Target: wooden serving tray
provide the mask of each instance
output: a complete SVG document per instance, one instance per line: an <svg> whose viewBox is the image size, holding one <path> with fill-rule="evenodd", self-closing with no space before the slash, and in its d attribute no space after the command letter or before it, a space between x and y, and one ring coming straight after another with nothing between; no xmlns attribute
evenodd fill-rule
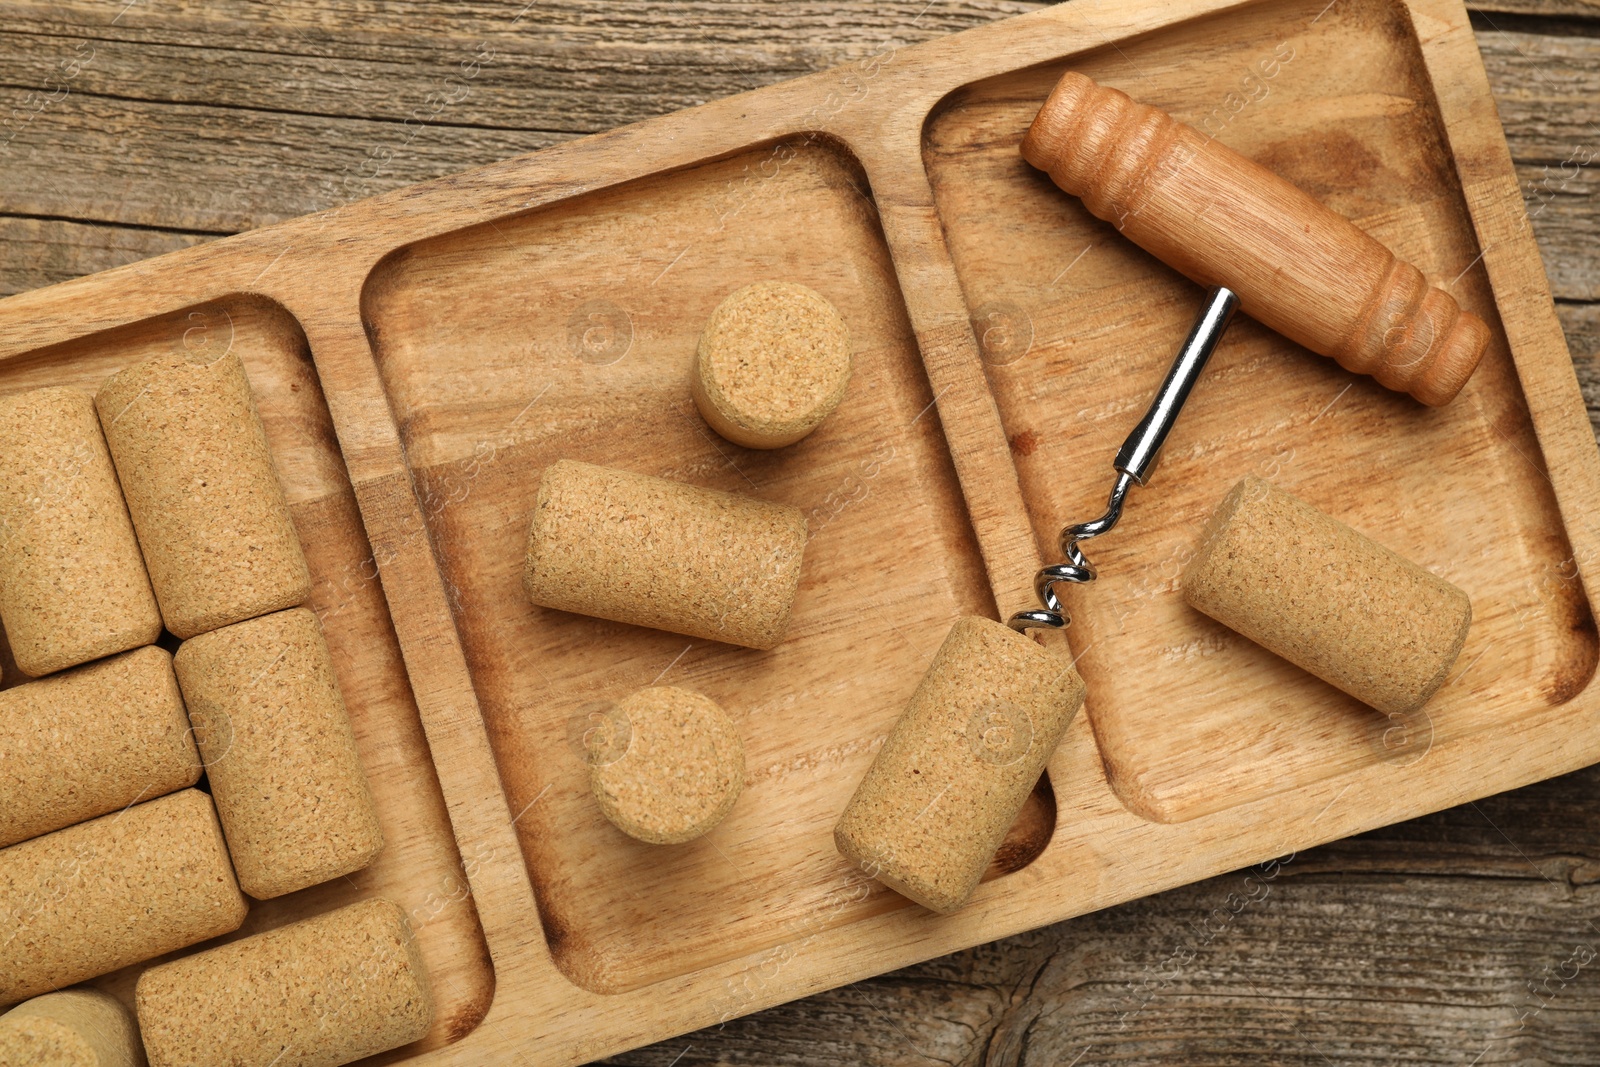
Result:
<svg viewBox="0 0 1600 1067"><path fill-rule="evenodd" d="M246 933L381 893L409 910L441 1008L432 1034L380 1062L574 1064L917 961L1600 761L1594 613L1586 581L1600 543L1600 464L1465 12L1456 0L1192 0L1170 5L1075 2L481 169L0 302L0 391L97 382L155 350L242 353L317 581L313 604L324 620L390 846L370 871L253 908ZM1233 326L1169 444L1164 465L1113 534L1089 545L1102 579L1074 590L1070 643L1091 695L970 907L941 919L864 880L835 855L829 829L954 617L1022 609L1063 525L1101 512L1116 446L1138 416L1198 305L1199 290L1129 244L1021 161L1017 142L1048 89L1069 65L1211 132L1354 218L1488 321L1496 337L1479 373L1451 407L1429 411L1243 320ZM1259 472L1464 587L1477 614L1459 670L1423 715L1387 720L1182 606L1175 582L1203 518L1239 476ZM810 514L811 537L790 640L767 654L531 607L519 587L523 537L538 470L563 455L794 503ZM762 277L804 281L836 302L856 335L857 372L842 408L810 439L774 454L744 451L714 437L694 414L686 382L698 330L721 295ZM652 849L613 831L587 797L582 735L611 699L656 681L700 688L737 715L749 748L747 793L724 825L692 845ZM138 967L102 981L127 996Z"/></svg>

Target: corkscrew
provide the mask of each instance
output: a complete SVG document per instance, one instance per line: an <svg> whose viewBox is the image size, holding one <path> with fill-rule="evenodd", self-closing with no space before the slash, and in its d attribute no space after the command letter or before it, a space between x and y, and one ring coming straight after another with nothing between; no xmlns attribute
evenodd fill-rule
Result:
<svg viewBox="0 0 1600 1067"><path fill-rule="evenodd" d="M1113 465L1117 473L1105 513L1095 520L1064 526L1060 536L1060 548L1067 561L1040 569L1035 579L1035 591L1043 608L1015 612L1008 624L1020 633L1032 628L1062 629L1071 622L1055 589L1059 583L1088 583L1097 577L1096 569L1084 554L1079 543L1110 531L1119 521L1128 492L1134 484L1145 485L1153 471L1169 433L1239 304L1238 296L1228 288L1211 288L1203 307L1145 413L1116 454Z"/></svg>

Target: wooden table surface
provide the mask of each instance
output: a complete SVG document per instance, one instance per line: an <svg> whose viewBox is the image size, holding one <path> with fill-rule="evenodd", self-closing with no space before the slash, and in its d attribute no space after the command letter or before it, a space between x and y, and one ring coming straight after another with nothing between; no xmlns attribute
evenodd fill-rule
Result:
<svg viewBox="0 0 1600 1067"><path fill-rule="evenodd" d="M604 3L587 0L0 0L0 205L0 294L19 292L327 207L1034 8L1027 0L782 0ZM1600 1064L1600 770L1593 769L1293 856L1263 895L1233 874L898 972L616 1058L619 1064L1260 1064ZM1593 0L1477 0L1472 17L1593 422L1600 399L1600 162L1600 54L1600 6ZM474 75L449 80L477 56Z"/></svg>

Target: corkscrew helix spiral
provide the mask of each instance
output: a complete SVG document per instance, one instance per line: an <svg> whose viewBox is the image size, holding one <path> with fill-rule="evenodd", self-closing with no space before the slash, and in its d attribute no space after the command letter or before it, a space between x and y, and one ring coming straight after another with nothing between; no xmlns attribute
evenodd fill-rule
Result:
<svg viewBox="0 0 1600 1067"><path fill-rule="evenodd" d="M1060 548L1067 561L1042 568L1035 577L1035 591L1043 608L1018 611L1007 622L1018 633L1034 628L1062 629L1071 623L1056 588L1061 583L1089 583L1097 577L1096 569L1084 554L1079 543L1110 531L1119 521L1128 492L1134 484L1145 485L1157 463L1162 448L1176 420L1237 308L1238 298L1230 289L1218 287L1209 291L1207 299L1146 412L1117 453L1113 465L1118 474L1110 494L1106 512L1096 520L1064 526L1060 536Z"/></svg>

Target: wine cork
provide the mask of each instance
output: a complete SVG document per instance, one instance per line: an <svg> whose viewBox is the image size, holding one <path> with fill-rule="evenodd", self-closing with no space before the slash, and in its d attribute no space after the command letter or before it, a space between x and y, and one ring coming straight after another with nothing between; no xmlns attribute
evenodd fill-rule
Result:
<svg viewBox="0 0 1600 1067"><path fill-rule="evenodd" d="M0 1016L0 1064L25 1067L144 1067L146 1061L138 1033L128 1010L114 997L98 989L84 988L46 994L23 1003Z"/></svg>
<svg viewBox="0 0 1600 1067"><path fill-rule="evenodd" d="M248 907L238 890L210 797L191 788L0 850L0 1006L81 981L238 929Z"/></svg>
<svg viewBox="0 0 1600 1067"><path fill-rule="evenodd" d="M254 898L269 899L366 867L382 848L383 839L327 645L315 614L306 609L294 609L221 628L181 644L174 661L241 889Z"/></svg>
<svg viewBox="0 0 1600 1067"><path fill-rule="evenodd" d="M45 388L0 399L0 616L17 666L26 676L37 677L154 642L161 631L161 617L91 398L72 389Z"/></svg>
<svg viewBox="0 0 1600 1067"><path fill-rule="evenodd" d="M692 381L692 396L706 422L728 441L750 448L771 449L794 443L811 433L842 401L851 372L850 336L845 322L830 302L806 285L766 280L738 289L723 300L713 312L700 338Z"/></svg>
<svg viewBox="0 0 1600 1067"><path fill-rule="evenodd" d="M1213 513L1181 581L1186 601L1193 607L1352 696L1391 716L1420 708L1443 683L1463 647L1473 612L1464 591L1254 475L1239 481Z"/></svg>
<svg viewBox="0 0 1600 1067"><path fill-rule="evenodd" d="M699 693L674 687L653 687L637 691L618 703L590 735L591 788L606 818L630 837L652 844L682 843L700 837L718 824L730 812L743 787L745 763L742 742L734 722L718 704Z"/></svg>
<svg viewBox="0 0 1600 1067"><path fill-rule="evenodd" d="M0 692L0 846L9 845L196 784L202 770L167 651L150 646Z"/></svg>
<svg viewBox="0 0 1600 1067"><path fill-rule="evenodd" d="M839 853L888 887L934 911L949 914L967 903L1082 702L1085 687L1072 665L1027 637L989 619L971 616L956 621L834 829Z"/></svg>
<svg viewBox="0 0 1600 1067"><path fill-rule="evenodd" d="M540 481L529 535L524 584L532 602L542 606L760 649L774 648L787 631L806 538L806 519L798 508L563 459L546 468Z"/></svg>
<svg viewBox="0 0 1600 1067"><path fill-rule="evenodd" d="M202 1063L260 1067L333 1067L419 1040L432 1025L433 1003L423 965L399 906L376 898L154 967L142 973L136 988L136 1009L151 1067L186 1067Z"/></svg>
<svg viewBox="0 0 1600 1067"><path fill-rule="evenodd" d="M207 364L174 355L153 358L124 370L104 383L95 400L166 628L181 639L302 603L310 593L309 573L239 356L229 353Z"/></svg>

